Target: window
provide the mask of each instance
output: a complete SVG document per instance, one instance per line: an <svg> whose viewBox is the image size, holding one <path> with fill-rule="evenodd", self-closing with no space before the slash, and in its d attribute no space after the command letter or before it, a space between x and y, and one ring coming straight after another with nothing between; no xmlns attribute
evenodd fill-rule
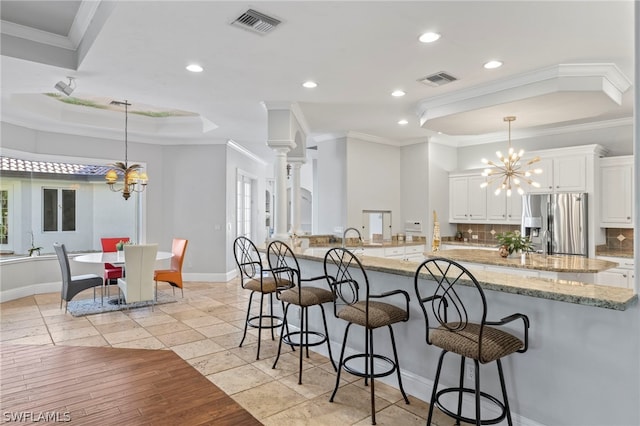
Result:
<svg viewBox="0 0 640 426"><path fill-rule="evenodd" d="M238 173L237 180L237 236L244 236L248 238L253 238L252 233L252 180L248 177Z"/></svg>
<svg viewBox="0 0 640 426"><path fill-rule="evenodd" d="M8 220L9 207L8 198L8 194L9 194L7 190L1 190L0 193L0 244L8 244L9 231Z"/></svg>
<svg viewBox="0 0 640 426"><path fill-rule="evenodd" d="M72 189L48 188L43 188L43 231L47 232L68 231L76 231L76 191Z"/></svg>

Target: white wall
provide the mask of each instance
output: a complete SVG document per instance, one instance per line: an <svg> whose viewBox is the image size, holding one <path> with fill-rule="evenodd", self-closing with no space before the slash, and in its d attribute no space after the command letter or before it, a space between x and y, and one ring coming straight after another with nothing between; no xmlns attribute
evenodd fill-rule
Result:
<svg viewBox="0 0 640 426"><path fill-rule="evenodd" d="M317 234L333 234L336 227L345 227L346 219L346 159L346 138L335 140L328 140L318 144L316 179L317 187L313 193L313 203L317 208Z"/></svg>
<svg viewBox="0 0 640 426"><path fill-rule="evenodd" d="M400 177L401 199L401 228L398 232L405 232L404 225L406 221L420 221L422 224L422 235L426 237L430 235L428 217L429 217L430 181L429 147L426 141L403 147L400 150L401 158Z"/></svg>
<svg viewBox="0 0 640 426"><path fill-rule="evenodd" d="M172 239L177 237L190 239L183 272L200 278L226 277L234 268L233 256L229 257L228 235L235 232L235 169L240 167L258 176L260 184L258 204L263 212L258 223L264 223L264 187L265 166L233 150L228 156L226 145L152 145L129 141L129 161L144 163L150 179L147 189L143 194L147 213L143 221L145 242L158 242L160 250L170 251ZM45 132L2 123L2 148L30 153L37 156L41 154L54 155L60 158L68 156L90 160L94 164L108 164L114 161L122 161L123 141ZM31 197L24 197L22 206L30 211L34 207L23 203L34 203ZM115 204L126 203L119 194L113 194ZM85 248L96 246L88 241ZM229 223L233 224L234 228L229 230ZM94 234L93 239L100 238Z"/></svg>
<svg viewBox="0 0 640 426"><path fill-rule="evenodd" d="M401 206L401 186L400 182L401 170L401 155L398 147L348 137L347 144L347 175L346 184L347 204L347 219L343 226L362 228L362 210L376 210L391 211L392 226L391 233L405 232Z"/></svg>
<svg viewBox="0 0 640 426"><path fill-rule="evenodd" d="M441 237L455 235L456 225L448 223L449 211L449 172L455 170L457 163L457 151L455 148L435 143L429 143L429 189L428 193L429 199L429 210L427 214L429 228L427 246L430 247L430 243L433 236L433 218L432 211L436 209L440 226L440 231Z"/></svg>

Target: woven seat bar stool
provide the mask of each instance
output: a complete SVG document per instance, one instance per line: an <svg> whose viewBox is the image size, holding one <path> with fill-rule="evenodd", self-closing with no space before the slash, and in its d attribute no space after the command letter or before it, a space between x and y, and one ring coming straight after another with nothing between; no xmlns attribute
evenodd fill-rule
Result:
<svg viewBox="0 0 640 426"><path fill-rule="evenodd" d="M337 369L332 354L324 307L324 303L334 302L335 296L329 289L306 284L310 282L322 280L322 284L326 285L325 275L309 278L302 278L298 262L291 248L283 242L275 240L269 244L267 250L267 257L270 269L276 281L278 287L283 287L292 284L291 288L280 293L279 297L285 304L284 316L277 355L272 368L276 368L280 355L283 342L292 347L296 346L300 347L299 356L299 365L298 384L302 384L303 352L309 359L309 347L321 345L326 343L330 360L335 371ZM308 307L319 306L321 313L325 333L309 330ZM301 309L299 331L291 331L285 330L289 310L292 305L297 306Z"/></svg>
<svg viewBox="0 0 640 426"><path fill-rule="evenodd" d="M527 352L529 320L526 315L519 313L512 314L498 321L487 321L487 305L483 290L474 276L465 268L456 262L442 258L435 258L423 262L416 271L414 278L415 291L421 308L424 314L426 329L426 343L442 349L439 359L435 376L427 421L430 426L435 405L447 415L455 419L458 426L461 421L477 425L498 424L506 418L508 425L513 425L511 416L501 359L516 352ZM438 390L439 380L445 355L450 352L460 356L459 385ZM502 396L502 400L483 391L480 382L480 365L496 361ZM481 415L481 399L488 401L498 407L499 413L496 417L483 419ZM522 340L499 327L520 319L523 323ZM473 361L475 378L473 387L465 387L465 362L467 358ZM467 410L463 409L463 394L471 394L474 398L474 408ZM453 398L444 396L453 394Z"/></svg>
<svg viewBox="0 0 640 426"><path fill-rule="evenodd" d="M259 360L262 334L262 329L271 329L271 339L275 341L274 329L283 325L283 318L273 314L273 294L289 289L293 283L283 283L279 287L269 269L263 266L263 262L254 243L248 238L241 236L234 240L234 255L239 271L241 287L251 291L248 304L243 336L239 345L241 348L246 336L248 327L258 328L258 338L256 360ZM250 315L254 293L260 293L260 309L257 315ZM264 314L264 301L265 295L269 295L269 314Z"/></svg>
<svg viewBox="0 0 640 426"><path fill-rule="evenodd" d="M370 387L372 424L376 425L375 394L374 379L384 377L396 373L401 394L407 405L409 401L402 385L400 368L392 324L409 321L409 294L402 290L393 290L378 294L372 293L366 273L360 261L351 251L343 248L333 248L326 253L324 260L324 269L327 281L335 296L334 305L334 315L348 323L345 330L338 368L335 387L329 401L334 401L339 386L342 369L356 376L364 378L365 385ZM344 357L350 329L355 324L364 327L364 352ZM393 359L375 352L374 345L374 330L385 326L389 330ZM405 303L403 308L382 300L393 297ZM374 369L374 365L379 366L380 370Z"/></svg>

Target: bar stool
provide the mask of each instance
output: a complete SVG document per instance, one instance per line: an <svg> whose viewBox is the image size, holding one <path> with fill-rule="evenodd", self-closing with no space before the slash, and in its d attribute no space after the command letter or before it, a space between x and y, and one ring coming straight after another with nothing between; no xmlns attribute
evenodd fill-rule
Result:
<svg viewBox="0 0 640 426"><path fill-rule="evenodd" d="M281 287L277 284L269 269L263 267L262 260L254 243L249 239L243 236L235 238L234 245L234 255L239 271L241 284L242 288L246 289L251 291L248 304L246 318L242 340L239 345L241 348L246 336L248 327L258 328L258 340L256 360L259 360L261 341L261 337L262 329L271 329L271 339L275 341L274 329L284 324L282 318L273 314L273 294L290 288L293 284L281 282ZM260 310L258 314L251 316L252 299L256 292L260 294ZM265 295L269 295L269 303L270 309L268 315L263 314L264 300ZM268 320L265 325L264 319Z"/></svg>
<svg viewBox="0 0 640 426"><path fill-rule="evenodd" d="M487 321L487 304L483 291L475 277L459 263L442 258L435 258L423 262L416 271L414 279L415 291L425 318L427 344L436 346L442 349L436 372L430 404L427 425L431 424L434 406L456 420L456 424L463 422L479 425L500 423L506 417L508 424L512 426L512 421L502 367L501 358L516 352L527 352L529 320L526 315L519 313L512 314L498 321ZM461 356L458 386L437 390L440 375L444 357L449 351ZM481 390L479 364L484 364L496 361L503 401ZM503 325L519 319L523 320L523 341L513 335L494 327ZM481 419L481 397L498 406L500 413L496 418ZM465 358L473 359L475 368L474 372L475 384L473 388L464 387ZM463 414L462 401L464 393L473 395L475 403L475 418ZM457 407L447 407L442 397L452 393L457 396ZM430 316L436 320L430 323Z"/></svg>
<svg viewBox="0 0 640 426"><path fill-rule="evenodd" d="M298 384L302 384L303 351L309 358L309 346L316 346L326 343L330 360L335 371L337 371L332 355L325 313L323 303L334 302L335 296L330 290L312 286L302 285L304 283L325 279L324 275L311 278L302 278L299 265L294 253L288 245L281 241L276 240L268 244L267 255L270 269L276 281L278 288L293 284L291 288L280 293L278 298L285 303L284 318L277 355L272 368L276 368L280 355L283 342L292 347L296 346L300 347L299 360L299 377ZM324 334L316 331L309 331L308 308L313 306L318 306L321 312L324 328ZM285 324L287 324L287 317L291 304L301 308L299 331L285 331Z"/></svg>
<svg viewBox="0 0 640 426"><path fill-rule="evenodd" d="M409 294L402 290L394 290L379 294L372 294L366 273L360 261L351 251L343 248L334 248L327 252L324 259L324 271L330 286L336 297L334 301L334 316L348 322L345 330L338 369L335 388L330 398L332 403L338 390L342 368L352 374L365 379L365 385L370 384L372 424L376 424L375 413L375 394L374 379L384 377L396 373L400 390L406 403L410 403L403 388L399 363L392 325L398 322L406 322L409 318ZM364 352L344 357L350 328L354 323L365 328ZM386 326L389 330L394 359L374 352L373 330ZM395 295L399 295L404 297L407 306L401 308L389 303L372 299L383 299ZM383 364L386 368L381 371L374 371L374 360L378 365ZM364 296L360 301L361 290Z"/></svg>

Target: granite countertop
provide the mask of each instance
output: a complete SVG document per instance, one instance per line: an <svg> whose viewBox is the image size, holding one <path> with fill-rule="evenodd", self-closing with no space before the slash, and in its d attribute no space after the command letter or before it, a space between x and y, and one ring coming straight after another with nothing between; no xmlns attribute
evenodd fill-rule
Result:
<svg viewBox="0 0 640 426"><path fill-rule="evenodd" d="M618 257L625 258L629 258L633 259L634 255L633 250L628 250L616 249L610 248L606 246L596 246L596 256Z"/></svg>
<svg viewBox="0 0 640 426"><path fill-rule="evenodd" d="M496 249L492 250L466 249L449 249L436 252L425 252L426 258L443 257L456 261L470 262L491 265L513 268L528 269L555 272L582 273L596 273L609 269L614 268L619 265L614 262L580 256L560 255L545 255L534 253L530 253L520 256L505 258L501 257Z"/></svg>
<svg viewBox="0 0 640 426"><path fill-rule="evenodd" d="M596 285L567 280L530 277L526 279L518 275L477 270L470 269L483 289L563 302L623 311L637 302L638 297L632 289ZM380 272L413 278L420 262L370 256L358 256L365 269ZM329 247L324 248L296 249L295 253L298 258L322 262Z"/></svg>

